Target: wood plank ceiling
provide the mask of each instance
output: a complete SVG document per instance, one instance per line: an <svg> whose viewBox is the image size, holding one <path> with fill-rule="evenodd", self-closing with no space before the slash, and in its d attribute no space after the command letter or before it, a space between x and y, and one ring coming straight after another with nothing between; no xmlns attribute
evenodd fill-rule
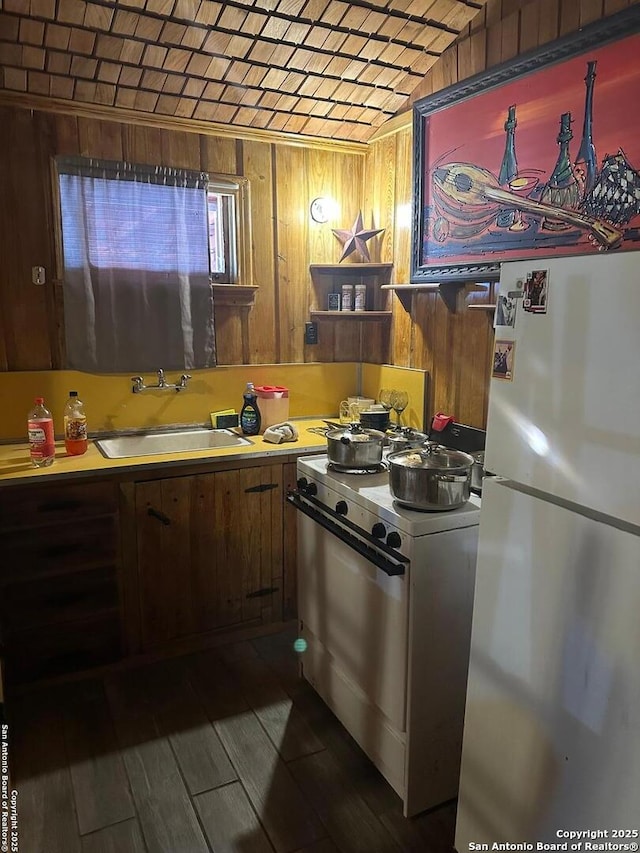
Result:
<svg viewBox="0 0 640 853"><path fill-rule="evenodd" d="M484 5L486 0L226 0L88 0L0 0L0 90L69 102L93 104L233 126L327 139L366 142L379 125L401 110L430 67Z"/></svg>

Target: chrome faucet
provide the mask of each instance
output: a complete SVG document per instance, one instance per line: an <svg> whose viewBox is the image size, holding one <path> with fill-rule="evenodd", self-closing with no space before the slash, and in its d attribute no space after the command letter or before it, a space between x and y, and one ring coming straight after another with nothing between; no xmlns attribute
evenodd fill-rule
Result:
<svg viewBox="0 0 640 853"><path fill-rule="evenodd" d="M182 374L179 383L167 383L165 377L164 370L161 368L157 370L157 376L158 380L156 385L146 385L142 376L134 376L131 381L133 382L132 393L140 393L149 390L174 390L178 392L185 389L189 380L192 378L189 374Z"/></svg>

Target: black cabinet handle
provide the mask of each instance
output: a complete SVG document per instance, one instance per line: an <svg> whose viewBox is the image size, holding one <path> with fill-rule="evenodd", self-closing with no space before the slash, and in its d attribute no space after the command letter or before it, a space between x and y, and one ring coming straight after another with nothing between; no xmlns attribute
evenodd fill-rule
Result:
<svg viewBox="0 0 640 853"><path fill-rule="evenodd" d="M147 514L152 517L160 521L163 525L168 526L171 524L171 519L165 514L157 510L150 506L147 510Z"/></svg>
<svg viewBox="0 0 640 853"><path fill-rule="evenodd" d="M272 594L278 591L279 587L265 587L252 592L246 594L246 598L249 599L267 596Z"/></svg>
<svg viewBox="0 0 640 853"><path fill-rule="evenodd" d="M259 493L279 488L277 483L270 483L268 484L262 484L255 486L246 488L244 493Z"/></svg>

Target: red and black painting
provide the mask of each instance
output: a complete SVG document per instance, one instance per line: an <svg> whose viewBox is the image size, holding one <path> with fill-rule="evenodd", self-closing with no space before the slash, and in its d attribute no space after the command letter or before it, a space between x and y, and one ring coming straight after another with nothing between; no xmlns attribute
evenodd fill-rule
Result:
<svg viewBox="0 0 640 853"><path fill-rule="evenodd" d="M602 24L592 26L581 40L559 40L561 60L548 61L554 54L552 46L537 63L519 61L486 76L491 79L487 89L474 77L470 96L462 83L444 92L444 98L428 98L416 104L416 165L418 173L414 235L414 282L447 272L458 278L485 265L490 273L500 261L640 249L640 111L635 106L640 95L640 33L611 39L611 27L621 16L610 19L609 41L601 47ZM638 9L627 10L619 30L627 33L640 23ZM582 49L585 41L593 41L595 46Z"/></svg>

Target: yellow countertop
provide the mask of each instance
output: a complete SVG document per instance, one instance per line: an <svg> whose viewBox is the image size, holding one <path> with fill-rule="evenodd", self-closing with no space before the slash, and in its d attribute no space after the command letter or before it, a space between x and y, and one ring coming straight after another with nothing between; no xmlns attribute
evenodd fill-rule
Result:
<svg viewBox="0 0 640 853"><path fill-rule="evenodd" d="M45 468L35 468L30 461L28 443L0 444L0 486L22 484L27 482L77 478L106 474L131 472L142 473L179 467L200 465L211 462L225 462L231 459L246 460L283 456L325 452L327 446L325 437L309 431L310 428L327 426L324 421L316 419L293 421L298 430L297 441L275 444L264 441L262 436L248 437L253 446L241 446L113 459L106 459L91 440L86 453L80 456L70 456L66 454L63 442L56 442L56 456L53 464Z"/></svg>

